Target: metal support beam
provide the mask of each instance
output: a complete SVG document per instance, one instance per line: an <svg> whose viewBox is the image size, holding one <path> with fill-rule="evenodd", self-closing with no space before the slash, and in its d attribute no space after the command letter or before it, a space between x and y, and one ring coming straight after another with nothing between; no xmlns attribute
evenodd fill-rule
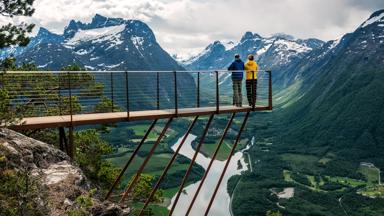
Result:
<svg viewBox="0 0 384 216"><path fill-rule="evenodd" d="M121 171L119 175L116 179L112 186L109 190L105 198L105 200L109 199L114 189L119 183L124 174L135 157L139 151L141 147L145 141L156 124L157 122L157 118L156 121L155 119L147 130L144 136L137 147L135 149L131 156Z"/></svg>
<svg viewBox="0 0 384 216"><path fill-rule="evenodd" d="M220 104L219 95L219 80L218 71L215 71L216 79L216 113L219 114L219 108Z"/></svg>
<svg viewBox="0 0 384 216"><path fill-rule="evenodd" d="M76 154L75 150L74 137L74 128L75 127L71 126L69 128L69 144L67 152L69 156L73 159L75 158L75 154Z"/></svg>
<svg viewBox="0 0 384 216"><path fill-rule="evenodd" d="M185 184L188 178L196 159L199 152L204 141L209 128L214 116L214 114L210 115L209 119L206 125L203 133L200 139L199 143L196 148L195 153L183 178L179 189L174 202L169 213L169 215L172 215L174 211L181 194L183 190Z"/></svg>
<svg viewBox="0 0 384 216"><path fill-rule="evenodd" d="M129 72L125 71L125 80L126 86L125 84L126 90L125 88L126 92L126 100L127 116L127 121L129 121L129 117L130 113L129 115L130 110L129 101L129 86L128 73Z"/></svg>
<svg viewBox="0 0 384 216"><path fill-rule="evenodd" d="M179 152L186 140L188 136L192 130L199 117L200 116L196 116L190 125L187 131L183 137L179 145L173 155L171 159L168 163L166 167L161 175L158 180L150 194L149 198L146 201L140 212L139 216L143 215L146 208L149 204L151 201L151 200L159 187L162 181L166 175L171 166L176 158Z"/></svg>
<svg viewBox="0 0 384 216"><path fill-rule="evenodd" d="M197 107L200 107L200 72L196 72L198 73L197 76Z"/></svg>
<svg viewBox="0 0 384 216"><path fill-rule="evenodd" d="M232 148L225 165L218 182L214 190L214 192L211 198L207 208L204 215L207 216L209 212L216 195L222 181L228 167L231 160L232 156L234 153L240 139L242 132L243 131L247 121L250 112L247 112L245 116L242 124L238 134L235 142Z"/></svg>
<svg viewBox="0 0 384 216"><path fill-rule="evenodd" d="M59 111L59 115L62 115L62 102L61 93L62 95L61 90L61 74L58 74L58 101Z"/></svg>
<svg viewBox="0 0 384 216"><path fill-rule="evenodd" d="M128 186L119 202L121 204L123 203L127 196L134 186L138 180L139 180L140 176L149 160L152 156L156 148L159 144L161 140L165 134L171 123L173 119L174 118L170 118L167 122L157 140L153 146L145 159L141 165L135 176L133 180Z"/></svg>
<svg viewBox="0 0 384 216"><path fill-rule="evenodd" d="M273 109L273 105L272 94L272 71L267 71L269 75L269 87L268 98L269 102L268 109L271 110Z"/></svg>
<svg viewBox="0 0 384 216"><path fill-rule="evenodd" d="M233 113L230 118L225 128L220 140L218 144L207 168L202 179L201 180L199 185L189 206L187 211L186 215L189 215L192 208L201 189L204 183L212 165L215 160L221 146L229 129L236 114L237 113Z"/></svg>
<svg viewBox="0 0 384 216"><path fill-rule="evenodd" d="M160 76L159 72L156 72L156 86L157 102L157 110L161 109L160 108Z"/></svg>
<svg viewBox="0 0 384 216"><path fill-rule="evenodd" d="M70 72L67 72L68 79L67 83L68 81L69 95L70 111L71 126L72 124L73 126L73 114L72 99L72 94L71 81L71 77Z"/></svg>
<svg viewBox="0 0 384 216"><path fill-rule="evenodd" d="M110 76L111 92L111 99L112 103L111 108L111 112L114 112L114 88L113 84L114 86L113 79L113 72L110 72Z"/></svg>
<svg viewBox="0 0 384 216"><path fill-rule="evenodd" d="M177 75L176 71L173 72L174 76L174 86L175 102L175 114L177 117L178 113L178 97L177 82Z"/></svg>
<svg viewBox="0 0 384 216"><path fill-rule="evenodd" d="M60 150L65 151L68 155L68 140L67 140L64 127L60 127L58 128L59 132L59 136Z"/></svg>

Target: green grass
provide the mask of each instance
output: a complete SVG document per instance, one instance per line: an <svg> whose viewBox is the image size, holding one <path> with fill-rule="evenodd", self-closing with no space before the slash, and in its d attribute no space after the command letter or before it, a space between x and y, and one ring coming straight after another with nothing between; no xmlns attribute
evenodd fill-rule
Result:
<svg viewBox="0 0 384 216"><path fill-rule="evenodd" d="M289 182L293 182L293 180L291 176L291 172L287 170L283 170L283 176L285 181Z"/></svg>
<svg viewBox="0 0 384 216"><path fill-rule="evenodd" d="M155 175L160 175L167 164L170 160L172 156L171 154L159 153L155 153L151 158L145 168L144 173ZM124 182L137 171L143 162L145 158L138 156L136 156L130 165L124 177ZM121 168L124 166L132 154L132 152L127 152L127 153L118 157L110 158L106 159ZM188 165L189 164L180 164L175 160L172 166L168 173L171 174L177 171L182 170L186 170ZM144 144L142 148L148 150L153 145L149 144Z"/></svg>
<svg viewBox="0 0 384 216"><path fill-rule="evenodd" d="M361 186L362 185L366 185L366 182L365 182L361 180L354 179L345 177L332 176L325 176L325 179L328 181L332 182L339 183L353 187Z"/></svg>
<svg viewBox="0 0 384 216"><path fill-rule="evenodd" d="M221 146L216 157L216 161L217 160L223 161L226 160L231 150L229 146L224 142ZM201 152L208 157L212 157L216 149L218 144L214 143L204 143L202 147Z"/></svg>
<svg viewBox="0 0 384 216"><path fill-rule="evenodd" d="M178 187L174 187L176 188L171 188L163 190L164 191L163 196L167 198L171 198L176 194L179 189Z"/></svg>
<svg viewBox="0 0 384 216"><path fill-rule="evenodd" d="M363 189L358 191L358 193L364 196L372 197L374 198L381 197L379 198L384 198L384 186L382 185L376 185L374 186L369 186Z"/></svg>
<svg viewBox="0 0 384 216"><path fill-rule="evenodd" d="M163 206L156 204L151 204L145 209L147 209L151 208L154 216L167 216L169 212L167 208ZM142 203L136 203L131 206L134 208L133 212L128 215L139 215L140 211L144 204Z"/></svg>
<svg viewBox="0 0 384 216"><path fill-rule="evenodd" d="M369 184L378 184L379 178L379 170L376 168L372 167L360 166L358 170L359 173L363 174L366 178Z"/></svg>
<svg viewBox="0 0 384 216"><path fill-rule="evenodd" d="M299 172L303 170L307 170L318 171L319 169L319 167L317 166L319 159L318 157L312 155L300 154L286 153L281 155L281 159L284 161L288 162L291 167L292 167L293 171L297 171Z"/></svg>

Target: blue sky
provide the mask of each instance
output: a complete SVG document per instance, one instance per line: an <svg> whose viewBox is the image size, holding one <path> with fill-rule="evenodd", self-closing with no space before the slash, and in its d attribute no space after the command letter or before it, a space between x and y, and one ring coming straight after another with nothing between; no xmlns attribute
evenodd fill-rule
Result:
<svg viewBox="0 0 384 216"><path fill-rule="evenodd" d="M313 37L325 40L337 39L345 33L353 31L357 27L373 12L384 7L384 0L123 0L36 0L34 5L37 10L31 19L17 18L10 20L0 16L0 24L4 24L10 21L15 22L26 21L35 23L39 26L43 26L56 33L61 33L71 19L89 22L96 13L111 17L120 17L128 19L138 19L147 23L154 31L159 42L168 52L186 56L200 51L210 43L216 40L239 40L246 30L258 33L263 36L269 36L275 33L287 33L299 38L306 38Z"/></svg>

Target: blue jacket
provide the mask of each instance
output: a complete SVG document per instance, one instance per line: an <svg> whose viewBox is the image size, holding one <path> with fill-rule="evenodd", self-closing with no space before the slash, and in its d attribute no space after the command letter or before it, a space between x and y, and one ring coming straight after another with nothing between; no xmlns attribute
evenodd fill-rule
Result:
<svg viewBox="0 0 384 216"><path fill-rule="evenodd" d="M232 72L232 80L242 80L243 78L244 62L242 60L238 59L233 62L232 63L228 68L229 71L238 71L236 72Z"/></svg>

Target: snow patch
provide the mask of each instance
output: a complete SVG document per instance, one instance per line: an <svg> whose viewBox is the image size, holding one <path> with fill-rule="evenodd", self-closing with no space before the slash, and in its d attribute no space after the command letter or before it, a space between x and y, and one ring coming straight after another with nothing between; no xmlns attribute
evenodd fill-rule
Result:
<svg viewBox="0 0 384 216"><path fill-rule="evenodd" d="M87 69L92 70L96 69L94 67L86 65L87 66L83 66Z"/></svg>
<svg viewBox="0 0 384 216"><path fill-rule="evenodd" d="M115 68L119 66L125 62L123 61L119 63L114 65L109 65L105 66L105 67L110 69Z"/></svg>
<svg viewBox="0 0 384 216"><path fill-rule="evenodd" d="M225 48L226 51L233 49L237 44L235 42L231 41L224 41L226 42L222 42L222 44Z"/></svg>
<svg viewBox="0 0 384 216"><path fill-rule="evenodd" d="M49 62L43 65L38 65L37 68L44 68L48 66L50 64L54 62L52 61Z"/></svg>
<svg viewBox="0 0 384 216"><path fill-rule="evenodd" d="M271 46L271 44L269 44L260 49L256 52L256 55L259 56L265 53Z"/></svg>
<svg viewBox="0 0 384 216"><path fill-rule="evenodd" d="M340 42L342 38L340 38L338 39L333 41L333 42L330 46L329 48L330 50L335 48Z"/></svg>
<svg viewBox="0 0 384 216"><path fill-rule="evenodd" d="M382 21L382 20L384 17L384 12L379 15L371 18L364 22L361 26L361 28L363 28L374 23L378 21Z"/></svg>
<svg viewBox="0 0 384 216"><path fill-rule="evenodd" d="M122 24L122 25L113 26L100 28L85 30L81 30L76 33L73 38L72 38L66 42L66 45L70 46L74 46L82 42L92 41L92 43L97 43L105 41L112 41L116 44L121 44L122 42L120 39L121 35L120 33L125 30L126 24Z"/></svg>
<svg viewBox="0 0 384 216"><path fill-rule="evenodd" d="M78 55L85 55L89 53L85 50L83 49L82 49L79 50L74 53Z"/></svg>
<svg viewBox="0 0 384 216"><path fill-rule="evenodd" d="M144 43L144 39L143 37L133 36L131 37L131 41L132 41L136 48L137 49L139 50L139 47L142 47Z"/></svg>

